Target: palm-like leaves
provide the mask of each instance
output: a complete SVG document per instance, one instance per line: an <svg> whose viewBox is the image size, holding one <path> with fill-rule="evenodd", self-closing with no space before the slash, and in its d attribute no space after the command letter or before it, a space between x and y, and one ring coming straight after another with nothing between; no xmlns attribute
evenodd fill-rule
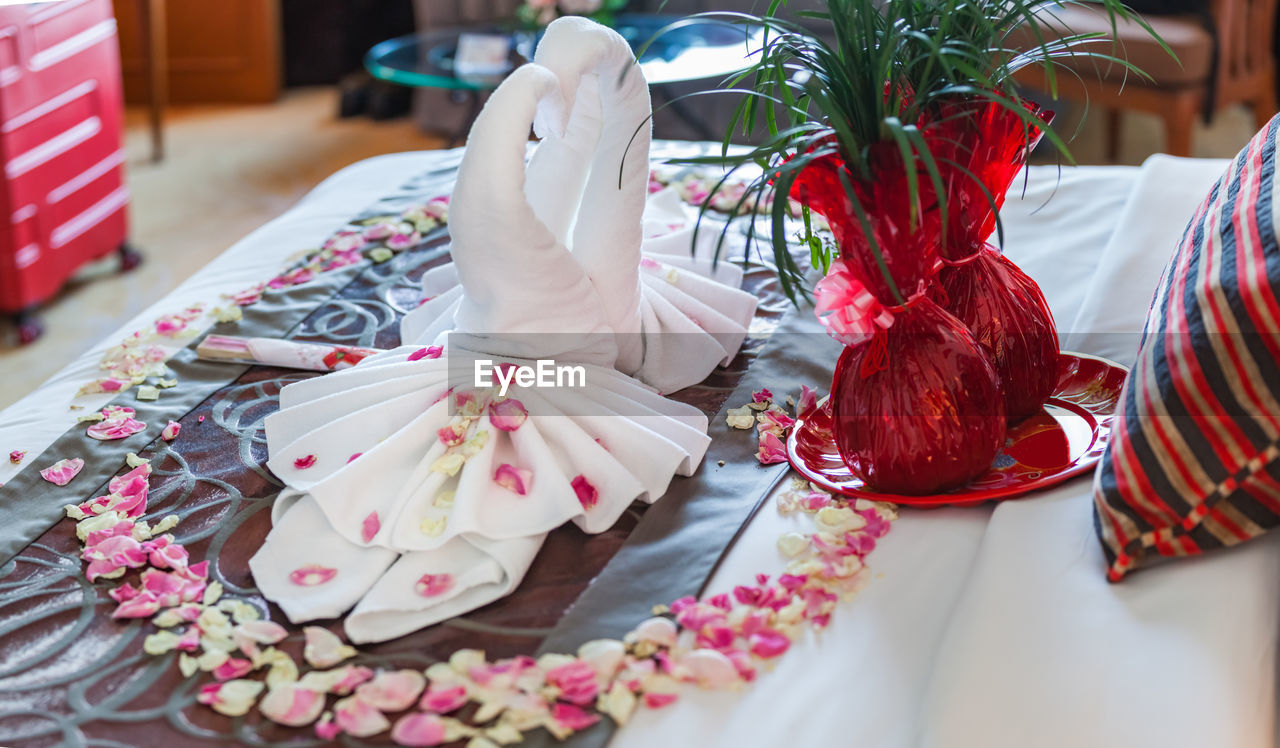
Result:
<svg viewBox="0 0 1280 748"><path fill-rule="evenodd" d="M871 177L871 145L892 143L902 157L913 221L919 206L922 179L931 183L942 222L946 222L946 206L939 161L932 153L918 123L935 121L940 104L962 100L990 100L1020 119L1029 140L1032 129L1038 127L1069 164L1072 160L1065 141L1026 107L1011 84L1012 75L1025 66L1042 65L1051 91L1056 96L1058 69L1067 58L1097 59L1142 76L1141 72L1113 54L1102 34L1064 33L1054 11L1070 5L1086 5L1108 15L1113 28L1119 20L1136 22L1155 38L1154 30L1118 0L1085 3L1078 0L830 0L827 11L796 13L797 21L784 16L785 0L772 0L762 15L719 12L698 14L680 23L723 23L761 34L750 67L725 81L726 93L743 97L730 123L719 155L682 159L677 163L726 166L730 173L749 164L761 167L742 199L759 199L773 189L771 232L775 259L784 291L794 301L807 294L804 275L787 248L787 196L798 174L816 159L838 154L848 169L844 187L890 288L896 289L867 225L867 218L850 180ZM737 131L749 136L763 128L767 136L760 146L732 153L729 144ZM822 243L812 239L805 220L806 239L817 264L824 268L830 260ZM1015 33L1032 43L1020 49L1012 46ZM814 34L811 25L830 33Z"/></svg>

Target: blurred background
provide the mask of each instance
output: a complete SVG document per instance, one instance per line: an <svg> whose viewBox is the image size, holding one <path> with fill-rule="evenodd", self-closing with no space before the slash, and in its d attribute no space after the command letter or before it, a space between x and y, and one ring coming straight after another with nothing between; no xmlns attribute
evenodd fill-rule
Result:
<svg viewBox="0 0 1280 748"><path fill-rule="evenodd" d="M40 105L53 112L71 79L42 81L35 70L93 43L116 51L119 66L80 72L123 83L123 114L107 99L101 119L123 118L122 150L107 177L127 186L128 243L143 256L140 265L114 251L121 237L105 240L73 268L61 268L56 290L37 300L18 298L0 276L0 367L8 378L0 406L8 405L178 284L247 233L284 211L325 177L351 163L378 154L445 147L462 139L470 119L500 75L464 75L452 66L462 33L502 34L510 39L513 62L537 40L529 14L545 11L551 0L61 0L52 3L0 3L0 121L26 123ZM1056 123L1081 164L1136 164L1162 150L1196 157L1230 157L1275 110L1275 0L1173 0L1149 6L1149 16L1180 57L1181 65L1156 59L1151 82L1114 77L1092 92L1064 90ZM724 40L693 35L651 52L663 83L654 87L655 105L716 85L715 63L691 53ZM666 20L645 17L713 10L759 10L756 0L576 0L634 35L648 35ZM725 98L704 97L666 107L655 116L655 137L679 139L719 138L732 106ZM1154 61L1149 43L1134 33L1130 59ZM1 141L8 174L23 156ZM66 152L70 170L89 169L91 161ZM24 101L5 94L8 77L16 81ZM24 270L0 264L13 282ZM791 6L823 6L818 0L792 1ZM1026 81L1030 93L1045 82ZM0 123L0 142L11 128Z"/></svg>

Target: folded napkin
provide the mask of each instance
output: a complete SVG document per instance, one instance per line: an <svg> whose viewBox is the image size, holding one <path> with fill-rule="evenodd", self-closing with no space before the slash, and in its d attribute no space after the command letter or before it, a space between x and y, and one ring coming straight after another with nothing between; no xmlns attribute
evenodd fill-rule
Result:
<svg viewBox="0 0 1280 748"><path fill-rule="evenodd" d="M649 92L629 45L613 31L580 17L567 17L548 27L533 63L556 74L561 95L542 97L533 126L541 141L530 159L520 191L523 162L505 158L505 165L479 173L485 182L476 193L490 195L495 205L519 205L521 209L482 224L487 241L520 243L525 236L546 231L569 250L590 280L604 306L604 320L613 331L618 352L613 366L667 393L701 382L717 365L728 362L739 349L756 308L756 297L740 290L741 271L727 262L713 266L711 255L719 231L704 227L694 248L692 218L672 203L674 192L646 209L651 132ZM456 269L447 264L429 271L422 280L426 302L402 321L402 340L407 343L439 342L441 333L465 325ZM460 238L456 192L450 218L455 249Z"/></svg>
<svg viewBox="0 0 1280 748"><path fill-rule="evenodd" d="M669 400L617 368L630 341L612 326L639 319L640 367L659 381L682 381L692 375L664 331L704 322L689 338L712 350L698 379L736 350L754 305L712 280L638 255L645 191L627 191L637 247L612 245L628 259L625 272L564 244L578 235L587 221L573 200L577 184L589 191L595 168L578 168L597 158L591 134L607 121L611 97L591 93L612 84L619 71L600 62L626 42L595 24L555 22L543 43L588 54L578 69L560 65L565 78L535 62L517 69L493 94L474 125L451 203L452 264L429 273L423 287L433 298L413 313L417 331L401 330L414 344L366 358L353 368L290 385L280 395L280 410L265 421L270 468L288 487L276 503L271 533L249 564L259 588L295 622L346 615L346 632L356 643L389 639L474 609L510 593L525 575L547 532L570 520L590 534L608 529L633 501L659 499L674 476L696 470L708 445L706 418L698 409ZM536 368L539 358L579 367L586 386L541 387L513 381L505 394L470 381L478 361ZM534 119L546 137L527 173L523 170L526 136ZM623 297L629 282L636 288L634 315L606 297L606 288ZM725 301L734 318L698 301L700 292ZM647 138L637 158L646 164L626 178L647 182ZM566 80L575 96L564 98ZM586 268L599 264L599 278Z"/></svg>

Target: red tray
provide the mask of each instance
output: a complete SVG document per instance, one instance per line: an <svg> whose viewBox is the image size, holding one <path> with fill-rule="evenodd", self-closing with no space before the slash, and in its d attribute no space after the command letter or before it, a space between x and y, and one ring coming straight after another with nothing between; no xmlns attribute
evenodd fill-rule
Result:
<svg viewBox="0 0 1280 748"><path fill-rule="evenodd" d="M835 493L917 507L962 506L1009 499L1056 484L1092 469L1104 452L1110 433L1110 425L1128 369L1111 361L1090 355L1063 352L1059 360L1059 381L1043 412L1014 426L990 470L963 487L942 494L926 496L884 494L867 490L863 482L853 475L840 456L835 446L829 400L823 402L809 418L798 420L787 442L790 464L816 486Z"/></svg>

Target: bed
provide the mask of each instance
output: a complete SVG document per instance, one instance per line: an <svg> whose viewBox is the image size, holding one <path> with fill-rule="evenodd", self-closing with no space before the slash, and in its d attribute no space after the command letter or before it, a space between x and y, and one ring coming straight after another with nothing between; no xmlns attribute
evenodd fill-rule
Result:
<svg viewBox="0 0 1280 748"><path fill-rule="evenodd" d="M641 711L618 732L587 731L580 740L617 746L822 745L978 747L1167 745L1274 746L1279 543L1275 535L1233 550L1144 571L1118 585L1108 584L1092 524L1091 479L1082 477L1016 501L965 509L904 510L868 560L872 574L856 598L839 605L826 631L806 634L749 686L725 693L688 689L669 707ZM360 162L328 178L289 212L251 234L142 314L0 415L0 449L23 449L32 457L19 465L0 463L0 515L5 521L0 571L0 744L144 745L148 736L164 734L168 744L200 745L230 738L262 744L292 743L302 732L217 718L192 704L192 681L163 680L139 660L140 626L108 621L83 635L103 595L77 580L79 562L60 551L29 546L32 528L15 508L66 500L13 491L39 466L35 457L75 426L78 415L106 405L111 393L80 397L81 412L67 410L81 384L98 377L97 362L117 341L161 315L234 293L275 275L291 255L318 244L363 207L424 178L444 191L461 151L395 154ZM1061 331L1063 348L1131 363L1153 288L1188 218L1226 163L1156 156L1141 167L1034 167L1016 183L1004 210L1005 251L1042 285ZM701 470L748 476L755 495L739 497L747 523L715 566L706 587L712 594L783 569L776 542L798 519L778 513L774 500L788 485L787 468L740 461L718 466L711 453ZM584 590L567 584L568 618L591 610L571 603L598 588L642 608L670 600L641 585L628 588L608 565ZM425 654L392 643L371 655L377 663ZM626 554L630 518L611 536L609 553ZM453 628L445 643L466 647L474 627ZM256 540L251 534L216 551L241 555ZM747 379L769 384L767 361L754 363ZM608 617L574 628L572 637L614 624ZM655 145L654 156L687 151L687 143ZM569 641L553 629L540 647ZM86 651L84 640L112 653L103 658ZM553 605L541 614L555 620L567 613ZM750 439L750 434L717 434L712 439ZM393 334L378 322L378 343ZM176 682L172 697L155 691ZM204 406L193 394L186 410Z"/></svg>

